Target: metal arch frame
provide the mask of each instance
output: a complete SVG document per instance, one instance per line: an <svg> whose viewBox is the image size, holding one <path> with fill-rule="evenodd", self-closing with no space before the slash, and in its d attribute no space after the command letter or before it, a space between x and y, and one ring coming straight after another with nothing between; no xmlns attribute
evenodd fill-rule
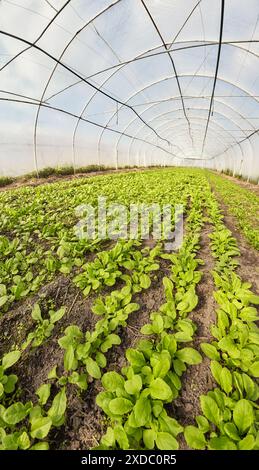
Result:
<svg viewBox="0 0 259 470"><path fill-rule="evenodd" d="M254 127L248 120L248 119L243 116L234 108L220 100L214 99L215 102L219 103L227 108L231 109L232 111L243 119L250 124L251 124L252 127ZM142 112L144 113L149 111L153 108L157 106L159 106L163 103L165 103L170 100L164 100L151 105ZM116 155L117 153L119 144L123 136L123 133L122 133L118 139L116 146ZM135 120L135 119L131 121L127 125L123 130L123 132L128 131L127 130L128 128ZM136 133L139 133L143 128L142 126L141 129ZM197 108L191 107L191 109L195 109ZM198 99L198 96L197 98L195 97L194 99ZM176 97L172 97L170 99L174 98ZM133 143L129 144L132 145L132 144Z"/></svg>
<svg viewBox="0 0 259 470"><path fill-rule="evenodd" d="M212 124L225 130L223 127L216 123L214 123ZM197 117L196 120L196 121L199 120L203 121L206 119L204 118ZM183 127L182 123L177 122L176 126L181 127ZM182 158L177 155L174 156L179 159L184 160L184 158ZM214 129L212 129L212 132L217 134L218 132ZM219 133L219 134L222 140L222 132ZM242 147L240 147L241 152L243 155L242 148ZM163 126L168 123L166 123L166 122L162 124ZM139 142L139 140L137 137L136 140L137 141ZM141 141L141 146L142 148L143 144ZM129 155L129 162L130 160L130 153ZM171 124L170 126L170 131L171 129ZM205 159L208 160L209 160L209 158ZM232 134L231 137L233 138ZM194 123L195 125L197 124L195 123ZM166 128L165 132L167 130Z"/></svg>
<svg viewBox="0 0 259 470"><path fill-rule="evenodd" d="M159 84L165 81L172 80L173 80L174 76L168 76L151 83L140 89L129 97L126 103L136 96L149 88ZM218 80L228 84L229 85L231 85L236 88L243 91L245 93L252 99L259 103L259 99L257 99L246 90L243 88L234 84L234 83L228 80L224 79L220 77ZM206 74L198 74L197 73L196 78L202 78L204 77L209 79L213 79L213 76ZM190 77L194 75L188 74L181 74L180 77ZM108 124L109 124L111 120L116 116L117 110L116 111L112 116L108 122ZM199 98L197 95L197 99Z"/></svg>
<svg viewBox="0 0 259 470"><path fill-rule="evenodd" d="M257 129L256 129L250 134L243 139L239 141L240 144L246 141L247 140L248 140L255 135L259 133L259 128ZM228 150L227 148L226 151Z"/></svg>
<svg viewBox="0 0 259 470"><path fill-rule="evenodd" d="M60 112L71 117L78 119L80 117L79 116L71 112L64 110L61 108L55 107L45 103L42 103L42 107L44 107L54 111ZM20 104L25 104L29 105L38 106L38 103L33 102L31 101L21 100L9 98L4 98L0 97L0 101L12 102ZM141 141L142 141L149 145L154 146L158 148L171 155L173 155L172 153L162 147L158 145L155 145L152 143L140 138L135 139ZM82 117L79 119L88 124L94 125L95 126L101 128L104 126L100 124ZM121 134L122 133L118 130L110 128L106 128L106 130L108 130L113 133L117 134ZM133 136L124 134L126 138L127 137L131 139L133 138Z"/></svg>
<svg viewBox="0 0 259 470"><path fill-rule="evenodd" d="M214 111L214 113L219 115L221 116L232 123L243 133L246 132L234 121L235 120L230 118L222 112L218 111ZM171 113L177 112L181 110L181 108L177 108L171 111L167 111L156 116L152 118L151 122L152 122L158 118L159 118L168 114L173 114ZM207 107L201 108L196 107L192 107L191 110L207 111L208 109ZM228 130L221 126L226 132L230 133L232 132ZM192 119L195 119L196 117L197 116L192 116Z"/></svg>
<svg viewBox="0 0 259 470"><path fill-rule="evenodd" d="M155 120L161 117L162 116L176 112L181 110L181 108L178 108L178 109L170 111L168 111L164 113L162 113L154 117L153 120ZM133 143L134 139L132 139L132 140L129 147L128 154L128 162L130 159L131 150ZM179 123L179 120L177 124L170 123L170 125L171 131L173 127L175 128L178 124L182 125L182 123ZM225 132L229 133L231 132L227 131L226 130L223 126L217 125L222 128ZM137 136L142 130L142 128L137 131L137 133L133 136ZM118 138L117 145L123 136L123 134L122 133L119 139ZM158 126L159 129L162 125L167 124L167 122L165 123L160 123L162 124ZM198 119L198 117L192 117L193 120ZM117 151L119 150L116 147L116 155L118 155ZM183 152L184 154L184 152L180 147L181 152ZM200 108L203 109L206 111L206 108ZM235 139L234 136L231 137ZM191 108L194 109L198 109L196 108ZM218 113L218 114L222 114L223 115L222 113ZM173 146L176 146L174 143ZM179 148L178 144L177 147ZM217 124L216 122L215 125Z"/></svg>
<svg viewBox="0 0 259 470"><path fill-rule="evenodd" d="M220 132L220 131L214 129L214 126L212 129L212 133L218 135L218 140L222 146L222 141L227 139L226 138L225 136L224 138ZM185 157L181 157L178 152L178 154L176 154L176 157L180 159L180 158L184 160ZM194 126L197 126L195 125L199 126L198 122L197 124L198 119L194 122ZM197 129L194 127L194 133L200 132L199 131L199 129ZM164 132L168 132L166 131L171 129L170 128L166 127L168 128L164 129ZM185 135L185 133L183 131L179 136ZM183 126L178 124L178 128L182 128ZM208 160L211 158L207 157L209 158L204 158L203 160ZM200 120L204 121L204 119L200 118ZM201 160L203 159L199 159Z"/></svg>
<svg viewBox="0 0 259 470"><path fill-rule="evenodd" d="M130 96L126 102L126 103L136 96L140 93L148 89L149 88L161 83L165 81L171 80L174 78L171 76L167 77L165 77L157 81L147 85L136 92ZM257 99L251 95L248 91L241 87L236 85L232 82L228 80L218 77L218 80L221 82L227 83L227 85L231 85L236 88L247 94L249 97L259 103L259 99ZM213 80L213 76L206 74L198 74L197 73L196 78L201 78L205 77ZM101 141L106 127L104 127L100 134L99 140L98 143L98 149L100 149ZM107 122L105 126L110 124L110 123L114 118L116 114L116 111ZM190 77L193 75L189 74L181 74L180 77Z"/></svg>
<svg viewBox="0 0 259 470"><path fill-rule="evenodd" d="M180 161L182 163L186 160L196 160L200 162L204 165L205 164L211 160L212 160L211 158L207 158L202 160L203 159L197 158L192 158L188 157L184 158L184 159L177 156L176 159ZM152 155L153 153L153 148L152 150ZM145 157L146 159L146 154Z"/></svg>
<svg viewBox="0 0 259 470"><path fill-rule="evenodd" d="M243 88L238 87L235 85L233 85L237 88L241 89ZM62 8L64 8L68 2L65 4L64 4ZM243 141L249 138L249 136L247 136L246 139L241 140ZM250 95L251 99L252 98L254 97ZM242 48L240 48L243 50L246 50ZM259 131L255 131L255 133L257 132ZM61 9L59 12L60 14ZM231 83L230 81L229 83ZM251 135L253 135L252 133ZM53 22L53 19L52 20Z"/></svg>
<svg viewBox="0 0 259 470"><path fill-rule="evenodd" d="M222 126L220 124L213 122L213 126L219 127L221 129L225 132L229 134L230 134L231 138L235 140L234 136ZM198 117L193 118L194 121L196 121L198 120L203 121L207 119L203 118L196 116ZM183 127L183 124L178 122L173 126L175 127L179 127L179 126ZM241 146L240 145L240 150L243 156L243 151ZM165 122L160 126L160 127L165 125L169 123ZM223 138L222 133L222 131L220 131L221 140ZM170 124L170 130L172 130L172 124ZM216 133L215 129L213 129L213 132ZM209 158L205 159L203 160L209 160L207 159ZM237 141L236 144L238 143ZM179 156L178 158L180 158ZM201 158L200 160L202 160ZM130 158L130 155L129 156Z"/></svg>
<svg viewBox="0 0 259 470"><path fill-rule="evenodd" d="M4 32L2 31L1 33L7 36L15 38L23 42L31 44L34 47L51 58L55 61L57 61L57 59L56 59L45 51L37 46L32 44L25 40L9 33ZM61 63L61 64L64 68L68 70L75 75L77 75L77 73L70 69L66 65ZM227 83L231 83L232 82L221 79L223 81ZM242 88L235 85L233 85L237 88L242 90ZM252 99L254 97L248 93L245 91ZM101 93L105 95L107 94L105 93L100 90ZM205 76L204 74L202 75L200 74L196 76ZM92 86L93 88L97 88L93 85ZM137 92L140 93L141 89ZM211 78L209 75L208 78ZM82 78L81 76L80 78ZM170 78L172 78L171 76ZM256 101L258 101L257 99Z"/></svg>
<svg viewBox="0 0 259 470"><path fill-rule="evenodd" d="M108 77L105 80L100 86L99 89L105 84L118 72L126 65L131 62L127 61L126 63L122 63L117 65L111 68L116 67L116 70ZM74 129L73 136L73 162L75 167L75 142L77 130L79 126L80 120L78 120ZM91 97L84 106L80 115L82 117L86 110L88 105L96 95L99 92L96 90ZM49 100L54 97L75 85L83 82L81 80L67 87L59 92L53 95L48 98ZM243 51L246 51L254 55L259 58L256 54L249 50L233 44L233 40L232 43L227 43L227 44L240 49ZM98 141L98 159L100 165L100 144L99 146L100 141ZM212 44L200 44L199 47L204 47L208 45L212 45L214 46L218 44L216 42ZM138 58L147 58L151 55L142 57L143 53ZM197 46L193 45L188 47L189 49ZM157 46L153 49L161 48L161 46ZM162 51L163 55L166 51ZM196 41L188 41L191 42L198 42ZM188 76L192 76L191 74ZM187 42L182 42L185 43Z"/></svg>
<svg viewBox="0 0 259 470"><path fill-rule="evenodd" d="M106 79L101 85L98 90L96 90L92 96L85 105L80 115L81 116L83 115L86 110L88 105L100 90L103 85L109 81L116 72L120 71L123 67L123 63L116 65L116 71L108 77ZM73 157L74 167L75 165L75 142L77 129L79 125L80 121L81 120L78 120L73 133ZM239 48L243 51L247 51L255 55L255 54L250 51L245 49L238 46L233 46ZM98 154L99 164L100 162L100 150L98 150ZM203 45L199 45L199 47L203 46L208 44L201 44ZM50 99L58 94L56 94L51 97L47 99ZM210 45L217 45L217 41L215 43ZM81 79L80 81L76 83L82 83ZM156 46L160 48L162 47L160 46ZM100 148L98 144L98 149ZM189 46L192 47L196 47L194 46ZM230 44L231 46L234 44ZM118 70L117 68L118 66L119 68ZM192 76L191 74L188 76ZM68 89L69 87L65 88ZM165 51L162 52L165 53ZM239 89L241 89L240 86ZM149 57L151 56L146 56Z"/></svg>
<svg viewBox="0 0 259 470"><path fill-rule="evenodd" d="M186 159L184 158L182 158L177 155L172 157L175 158L181 162L182 162ZM204 158L203 162L206 162L212 159L209 158L206 158L205 160ZM144 157L144 161L146 161L146 151L145 149ZM141 150L144 144L142 141L140 144L140 145ZM212 129L212 131L215 135L216 134L218 133L214 130L216 129ZM216 137L220 142L222 141L218 138L220 137ZM202 161L202 160L198 158L195 159L201 161ZM140 150L139 149L138 152L138 156L140 152ZM220 133L220 135L222 139L222 135ZM153 150L155 149L152 149L152 153L153 155ZM205 120L205 117L204 119L200 118L200 119ZM140 159L139 155L138 158L139 159ZM197 124L196 122L195 125ZM195 128L194 131L195 133ZM181 126L182 128L182 125ZM185 132L186 134L186 131Z"/></svg>
<svg viewBox="0 0 259 470"><path fill-rule="evenodd" d="M61 62L51 54L46 51L40 47L18 36L6 32L1 30L0 33L1 34L5 36L10 37L19 41L30 45L48 57L52 60L57 63L72 74L78 77L82 81L99 92L103 95L116 102L122 106L124 106L131 110L134 114L138 115L138 113L129 105L119 100L105 92L93 84L89 82L81 76L74 70L65 64ZM156 133L155 129L151 129L157 136L159 139L164 140L163 138ZM144 122L142 118L140 116L140 121ZM147 126L148 128L148 124L146 124Z"/></svg>
<svg viewBox="0 0 259 470"><path fill-rule="evenodd" d="M0 72L10 65L13 61L25 52L33 47L35 47L37 43L44 35L49 28L54 22L55 20L63 11L72 0L66 0L66 1L62 7L56 13L43 30L33 43L26 42L29 44L29 47L27 47L18 53L14 56L6 63L0 68ZM25 43L26 41L22 41Z"/></svg>
<svg viewBox="0 0 259 470"><path fill-rule="evenodd" d="M37 175L38 175L37 152L37 129L41 107L41 104L44 100L45 94L56 71L59 64L56 62L44 87L40 100L40 104L37 111L34 124L34 162ZM62 51L58 59L59 63L61 61L64 55L77 36L83 31L95 20L104 13L112 8L122 0L116 0L108 6L103 9L81 27L72 37L68 42L65 47ZM73 152L73 161L74 173L75 171L75 156ZM96 90L94 94L98 93ZM80 122L78 119L78 124Z"/></svg>
<svg viewBox="0 0 259 470"><path fill-rule="evenodd" d="M165 49L165 53L167 52L170 58L175 73L181 100L182 101L183 109L186 118L189 126L189 132L191 138L190 125L188 118L186 114L182 93L176 71L174 63L169 51L158 29L143 0L141 0L141 4L142 3L158 33ZM75 140L78 127L80 121L78 121L75 127L73 134L73 144L72 142L73 150L73 157L74 169L75 167ZM196 8L201 2L201 0L199 0L195 7L194 7L182 26L180 30L175 38L176 39L179 34L183 29L192 15ZM82 116L86 110L88 106L96 94L96 92L87 102L83 108L82 112L81 112L80 116ZM102 84L101 87L110 80L111 77L116 74L118 70L117 68L114 74L113 72ZM100 165L100 148L98 144L98 153L99 167ZM119 69L120 71L124 66L123 64Z"/></svg>
<svg viewBox="0 0 259 470"><path fill-rule="evenodd" d="M151 52L158 49L161 49L162 45L160 45L153 48L143 52L137 56L133 58L115 65L108 67L86 77L86 79L90 79L114 69L116 69L121 66L125 66L140 60L151 58L157 56L166 54L166 51L162 51L154 53ZM215 41L205 42L201 40L190 40L188 41L181 41L174 43L177 44L200 43L202 44L193 44L189 46L185 46L169 50L167 52L177 52L192 49L213 46L217 46L219 42ZM250 50L237 45L238 44L242 44L259 43L259 40L254 40L250 41L224 41L221 43L225 46L230 46L239 49L252 55L257 58L259 58L259 55L254 52ZM81 83L81 80L80 80L68 86L56 93L47 98L51 99L61 93L62 93L68 89L73 87ZM144 55L148 53L150 55Z"/></svg>
<svg viewBox="0 0 259 470"><path fill-rule="evenodd" d="M211 131L214 135L215 133L217 137L215 137L222 145L223 143L223 139L226 140L226 137L223 136L221 132L216 130L213 127ZM203 161L211 160L214 158L212 157L205 158L203 159L198 157L195 159ZM194 132L199 132L199 123L195 122L194 125L195 127L197 124L198 128L196 130L194 127ZM204 118L197 118L196 120L204 121L206 119ZM243 156L243 151L241 146L240 145L240 150ZM184 132L178 135L180 136L184 135ZM199 142L202 142L202 139L200 139ZM166 129L165 132L168 130L170 129ZM237 145L236 143L235 145Z"/></svg>
<svg viewBox="0 0 259 470"><path fill-rule="evenodd" d="M222 47L222 42L224 23L225 1L226 0L221 0L221 16L220 27L219 40L218 53L217 57L215 73L214 78L212 90L210 103L206 126L204 134L203 142L202 147L202 154L203 154L206 142L207 134L209 126L212 109L214 96L217 82L219 67L220 60Z"/></svg>
<svg viewBox="0 0 259 470"><path fill-rule="evenodd" d="M174 61L168 49L160 30L157 25L151 13L144 0L140 0L156 32L160 38L161 41L164 48L167 53L171 65L173 69L178 89L181 100L183 113L187 123L189 131L190 138L192 142L192 146L193 146L193 142L191 133L191 129L190 122L188 116L186 112L185 103L184 103L182 90L179 78ZM199 1L198 4L200 3Z"/></svg>

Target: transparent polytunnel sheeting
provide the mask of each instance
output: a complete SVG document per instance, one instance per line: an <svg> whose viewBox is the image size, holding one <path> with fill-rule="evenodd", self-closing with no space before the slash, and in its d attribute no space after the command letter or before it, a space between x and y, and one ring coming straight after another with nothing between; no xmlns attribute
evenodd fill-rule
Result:
<svg viewBox="0 0 259 470"><path fill-rule="evenodd" d="M75 168L92 164L116 167L121 166L182 165L216 169L220 171L230 170L235 175L241 174L249 179L259 177L259 0L198 0L65 0L0 0L0 175L20 175L49 166L56 167L71 165Z"/></svg>

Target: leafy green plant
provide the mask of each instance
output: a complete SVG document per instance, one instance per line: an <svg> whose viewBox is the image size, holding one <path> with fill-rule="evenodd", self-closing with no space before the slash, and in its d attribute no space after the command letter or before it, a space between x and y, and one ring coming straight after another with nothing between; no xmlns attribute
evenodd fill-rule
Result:
<svg viewBox="0 0 259 470"><path fill-rule="evenodd" d="M1 360L0 371L0 399L1 403L2 401L5 396L5 394L10 394L14 392L16 383L17 383L18 378L16 375L12 374L7 375L9 374L5 371L10 368L19 360L21 355L20 351L16 350L8 353L3 356Z"/></svg>
<svg viewBox="0 0 259 470"><path fill-rule="evenodd" d="M22 346L23 350L27 348L30 344L34 348L40 346L44 341L50 337L54 328L56 322L58 322L64 315L66 311L66 307L61 307L58 311L50 310L48 311L49 318L43 319L41 311L39 304L35 304L33 308L31 316L34 321L35 321L37 325L33 331L29 333L25 341Z"/></svg>
<svg viewBox="0 0 259 470"><path fill-rule="evenodd" d="M64 387L55 395L50 407L46 410L44 405L48 405L51 389L50 384L44 384L35 392L38 396L38 404L34 405L31 401L24 404L21 402L16 402L6 408L0 404L0 450L24 450L28 449L35 450L47 450L49 446L47 441L45 441L52 427L59 427L64 424L65 418L65 413L67 404L66 389Z"/></svg>

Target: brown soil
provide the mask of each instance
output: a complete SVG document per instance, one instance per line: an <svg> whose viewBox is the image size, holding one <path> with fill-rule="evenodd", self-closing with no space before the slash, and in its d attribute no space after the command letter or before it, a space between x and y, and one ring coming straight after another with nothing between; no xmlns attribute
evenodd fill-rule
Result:
<svg viewBox="0 0 259 470"><path fill-rule="evenodd" d="M212 338L210 331L211 324L215 323L216 317L215 318L216 303L213 297L214 284L211 272L214 266L214 261L210 251L209 245L210 241L208 236L212 229L210 224L206 223L201 233L200 248L198 254L198 258L200 258L206 263L199 268L202 273L202 279L198 284L196 289L199 300L198 306L188 317L196 324L197 328L192 346L199 350L200 343L205 342L211 342ZM183 425L195 424L195 417L201 413L199 396L205 394L214 387L215 383L212 377L210 369L210 361L206 356L200 364L193 366L188 366L187 370L182 377L182 388L179 396L173 403L173 415ZM183 435L179 435L180 449L188 449L185 441Z"/></svg>

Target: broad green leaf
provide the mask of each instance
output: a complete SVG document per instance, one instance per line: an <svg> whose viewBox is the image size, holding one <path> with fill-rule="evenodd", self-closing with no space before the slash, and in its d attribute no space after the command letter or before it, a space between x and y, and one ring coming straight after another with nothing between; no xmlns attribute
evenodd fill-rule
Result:
<svg viewBox="0 0 259 470"><path fill-rule="evenodd" d="M92 359L93 358L88 357L85 361L86 369L89 375L96 379L100 379L101 377L101 372L100 368L97 363L97 362Z"/></svg>
<svg viewBox="0 0 259 470"><path fill-rule="evenodd" d="M124 386L127 393L131 395L133 395L140 392L140 391L142 387L142 380L140 375L134 375L132 378L126 381Z"/></svg>
<svg viewBox="0 0 259 470"><path fill-rule="evenodd" d="M34 320L38 322L44 321L43 320L41 314L41 310L39 304L35 304L33 308L32 313L31 315Z"/></svg>
<svg viewBox="0 0 259 470"><path fill-rule="evenodd" d="M150 287L151 283L151 281L148 275L143 273L143 274L140 275L140 286L144 289L148 289Z"/></svg>
<svg viewBox="0 0 259 470"><path fill-rule="evenodd" d="M177 359L173 360L173 366L175 371L177 375L181 377L183 373L186 369L186 367L183 361L179 360L180 359Z"/></svg>
<svg viewBox="0 0 259 470"><path fill-rule="evenodd" d="M133 312L138 310L139 308L139 304L135 303L130 303L124 307L124 313L126 313L128 315Z"/></svg>
<svg viewBox="0 0 259 470"><path fill-rule="evenodd" d="M224 436L220 437L215 437L209 440L209 448L212 450L236 450L236 446L234 442L230 439L227 437Z"/></svg>
<svg viewBox="0 0 259 470"><path fill-rule="evenodd" d="M253 450L253 449L255 445L255 439L253 435L249 434L245 437L245 438L238 442L238 449L241 450Z"/></svg>
<svg viewBox="0 0 259 470"><path fill-rule="evenodd" d="M155 314L153 318L152 325L153 332L156 334L161 334L164 328L164 323L162 315L158 314Z"/></svg>
<svg viewBox="0 0 259 470"><path fill-rule="evenodd" d="M101 345L100 348L102 353L104 353L108 351L113 345L117 345L121 343L121 340L119 336L115 334L111 334L107 336L105 340Z"/></svg>
<svg viewBox="0 0 259 470"><path fill-rule="evenodd" d="M224 431L228 437L235 441L239 441L240 440L240 436L239 436L237 428L233 422L229 422L225 424L224 425Z"/></svg>
<svg viewBox="0 0 259 470"><path fill-rule="evenodd" d="M6 295L7 291L5 284L0 284L0 297L1 297L5 295Z"/></svg>
<svg viewBox="0 0 259 470"><path fill-rule="evenodd" d="M56 369L57 369L57 365L55 365L48 374L48 379L55 379L57 378L57 374Z"/></svg>
<svg viewBox="0 0 259 470"><path fill-rule="evenodd" d="M106 432L104 436L103 436L101 440L101 444L105 445L107 447L113 447L115 443L115 439L114 432L113 428L109 427L108 427Z"/></svg>
<svg viewBox="0 0 259 470"><path fill-rule="evenodd" d="M155 431L152 429L145 429L143 432L143 441L146 449L154 449L156 436L157 435Z"/></svg>
<svg viewBox="0 0 259 470"><path fill-rule="evenodd" d="M43 439L47 436L49 432L52 425L52 421L50 417L40 417L38 418L32 418L31 423L31 429L30 433L32 437L32 438Z"/></svg>
<svg viewBox="0 0 259 470"><path fill-rule="evenodd" d="M55 312L56 311L50 311L49 313L50 315L51 323L55 323L61 319L64 315L66 311L66 307L61 307L60 309Z"/></svg>
<svg viewBox="0 0 259 470"><path fill-rule="evenodd" d="M7 380L4 385L4 392L8 394L13 392L15 389L15 384L17 383L18 379L17 375L11 374L7 376ZM0 394L1 396L1 392Z"/></svg>
<svg viewBox="0 0 259 470"><path fill-rule="evenodd" d="M223 367L220 376L220 381L222 389L228 394L232 391L232 375L230 371L225 367Z"/></svg>
<svg viewBox="0 0 259 470"><path fill-rule="evenodd" d="M153 372L154 378L160 377L164 378L169 370L170 370L171 362L169 358L171 356L167 357L166 355L161 355L158 361L157 360L153 368Z"/></svg>
<svg viewBox="0 0 259 470"><path fill-rule="evenodd" d="M101 368L102 368L106 367L107 363L107 361L105 355L99 351L96 354L95 359L97 363L100 367Z"/></svg>
<svg viewBox="0 0 259 470"><path fill-rule="evenodd" d="M239 315L242 320L248 322L253 322L258 320L258 314L256 308L252 307L245 307L240 311Z"/></svg>
<svg viewBox="0 0 259 470"><path fill-rule="evenodd" d="M236 359L240 357L240 351L232 339L228 337L225 337L219 341L218 346L221 350L228 353L231 358Z"/></svg>
<svg viewBox="0 0 259 470"><path fill-rule="evenodd" d="M252 425L254 421L254 417L253 408L251 404L247 400L243 399L240 399L236 404L234 408L233 415L234 422L239 430L241 434L244 434L247 429Z"/></svg>
<svg viewBox="0 0 259 470"><path fill-rule="evenodd" d="M259 361L257 361L253 363L249 370L249 373L254 377L258 378L259 376Z"/></svg>
<svg viewBox="0 0 259 470"><path fill-rule="evenodd" d="M220 418L220 413L219 408L215 400L208 396L202 395L200 397L201 407L204 414L206 418L214 424L218 426Z"/></svg>
<svg viewBox="0 0 259 470"><path fill-rule="evenodd" d="M184 436L187 443L190 448L200 450L204 450L206 447L206 440L204 434L201 430L194 426L187 426L184 431Z"/></svg>
<svg viewBox="0 0 259 470"><path fill-rule="evenodd" d="M153 334L153 329L152 324L148 324L150 323L143 325L141 328L140 332L144 335L149 335Z"/></svg>
<svg viewBox="0 0 259 470"><path fill-rule="evenodd" d="M142 368L146 363L145 357L144 357L143 353L140 352L134 349L130 348L131 349L127 349L126 353L126 357L127 359L133 367Z"/></svg>
<svg viewBox="0 0 259 470"><path fill-rule="evenodd" d="M65 386L55 397L52 404L51 408L48 411L48 416L50 416L52 420L52 422L54 426L59 426L61 418L63 418L66 408L67 404L66 391Z"/></svg>
<svg viewBox="0 0 259 470"><path fill-rule="evenodd" d="M150 398L141 396L137 401L133 409L136 425L137 426L141 427L142 426L148 425L151 419L151 404L149 399Z"/></svg>
<svg viewBox="0 0 259 470"><path fill-rule="evenodd" d="M129 443L127 435L122 425L116 425L114 428L114 436L119 445L119 447L123 450L125 450L129 449Z"/></svg>
<svg viewBox="0 0 259 470"><path fill-rule="evenodd" d="M199 352L192 348L184 348L178 351L177 351L176 355L178 358L179 359L186 363L191 365L195 365L199 364L202 360L202 358Z"/></svg>
<svg viewBox="0 0 259 470"><path fill-rule="evenodd" d="M51 385L52 384L43 384L37 389L36 394L39 398L39 404L41 405L45 405L47 402L50 395Z"/></svg>
<svg viewBox="0 0 259 470"><path fill-rule="evenodd" d="M216 347L211 344L207 343L201 343L200 346L203 352L209 359L217 361L220 360L220 355L216 348Z"/></svg>
<svg viewBox="0 0 259 470"><path fill-rule="evenodd" d="M20 359L21 353L21 352L17 350L18 351L13 351L4 355L2 359L2 365L4 370L8 369L9 368L13 365Z"/></svg>
<svg viewBox="0 0 259 470"><path fill-rule="evenodd" d="M179 445L176 439L170 434L166 432L159 432L157 433L156 442L157 448L161 450L177 450L179 447Z"/></svg>
<svg viewBox="0 0 259 470"><path fill-rule="evenodd" d="M133 407L133 405L131 401L124 398L114 398L116 399L112 399L109 404L109 408L112 413L116 415L122 415L128 413Z"/></svg>
<svg viewBox="0 0 259 470"><path fill-rule="evenodd" d="M221 377L222 367L219 362L215 361L212 361L211 364L211 371L214 378L219 385L221 385Z"/></svg>
<svg viewBox="0 0 259 470"><path fill-rule="evenodd" d="M162 431L168 432L176 438L178 434L183 432L183 427L178 423L176 419L167 416L165 411L162 411L160 415L158 420L160 429Z"/></svg>
<svg viewBox="0 0 259 470"><path fill-rule="evenodd" d="M243 373L242 376L242 378L244 386L247 396L248 399L253 400L254 395L256 392L256 386L254 382L248 375Z"/></svg>
<svg viewBox="0 0 259 470"><path fill-rule="evenodd" d="M205 433L209 431L210 429L210 425L208 421L204 416L200 415L199 415L195 418L199 428L202 432L203 433Z"/></svg>
<svg viewBox="0 0 259 470"><path fill-rule="evenodd" d="M23 450L27 450L30 446L30 439L27 433L27 432L24 431L19 437L18 440L18 445L19 449Z"/></svg>
<svg viewBox="0 0 259 470"><path fill-rule="evenodd" d="M8 296L6 295L4 295L0 297L0 307L4 306L7 302L8 300Z"/></svg>
<svg viewBox="0 0 259 470"><path fill-rule="evenodd" d="M123 388L124 386L124 380L122 376L116 372L112 371L104 374L102 378L102 384L104 388L108 391L114 392L119 388Z"/></svg>
<svg viewBox="0 0 259 470"><path fill-rule="evenodd" d="M74 369L75 361L75 356L74 347L70 344L66 350L64 356L64 367L66 371L70 371L70 370Z"/></svg>
<svg viewBox="0 0 259 470"><path fill-rule="evenodd" d="M49 450L49 446L48 442L39 442L35 444L31 447L30 446L30 450L34 450L38 451Z"/></svg>
<svg viewBox="0 0 259 470"><path fill-rule="evenodd" d="M23 403L19 402L17 402L7 408L3 414L3 418L6 423L10 425L14 425L18 423L24 419L27 415L28 413L28 409Z"/></svg>
<svg viewBox="0 0 259 470"><path fill-rule="evenodd" d="M149 387L150 393L152 398L161 400L165 401L170 399L171 397L172 399L172 393L171 389L167 383L162 379L160 378L156 378L156 379L152 381Z"/></svg>

